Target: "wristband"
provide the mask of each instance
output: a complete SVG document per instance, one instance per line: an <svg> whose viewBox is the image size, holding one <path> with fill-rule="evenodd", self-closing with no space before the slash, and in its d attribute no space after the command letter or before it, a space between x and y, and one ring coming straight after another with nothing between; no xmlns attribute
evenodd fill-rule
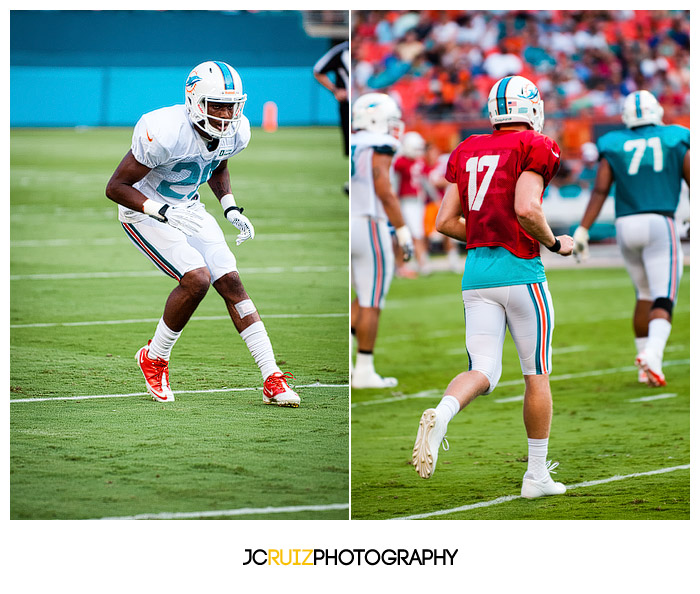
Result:
<svg viewBox="0 0 700 594"><path fill-rule="evenodd" d="M399 244L403 244L408 243L411 239L411 234L407 226L403 225L395 230L395 233Z"/></svg>
<svg viewBox="0 0 700 594"><path fill-rule="evenodd" d="M225 212L230 207L236 207L236 202L234 198L233 194L230 193L223 196L220 200L221 205Z"/></svg>
<svg viewBox="0 0 700 594"><path fill-rule="evenodd" d="M223 196L220 200L221 205L224 210L224 215L226 219L228 214L231 210L235 210L242 214L244 209L237 206L233 195L229 193Z"/></svg>
<svg viewBox="0 0 700 594"><path fill-rule="evenodd" d="M559 239L555 237L555 243L551 246L546 248L550 251L556 253L561 249L561 243Z"/></svg>
<svg viewBox="0 0 700 594"><path fill-rule="evenodd" d="M147 198L143 205L143 212L148 215L152 217L162 221L167 219L162 211L167 210L168 205L158 202L149 198Z"/></svg>

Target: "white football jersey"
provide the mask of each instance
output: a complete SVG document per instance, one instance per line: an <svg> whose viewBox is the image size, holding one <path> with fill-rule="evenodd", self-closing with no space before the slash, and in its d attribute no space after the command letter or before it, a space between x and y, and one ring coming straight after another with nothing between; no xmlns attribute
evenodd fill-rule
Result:
<svg viewBox="0 0 700 594"><path fill-rule="evenodd" d="M386 214L380 199L376 196L372 169L372 157L375 150L392 155L399 148L400 142L394 137L388 134L380 134L363 131L359 131L351 135L352 170L351 179L351 216L370 216L378 219L387 220Z"/></svg>
<svg viewBox="0 0 700 594"><path fill-rule="evenodd" d="M208 147L207 142L193 127L184 104L163 108L144 114L137 123L133 133L131 151L137 161L152 170L133 186L148 198L161 203L176 205L186 201L199 199L198 188L207 182L213 172L222 161L235 155L247 147L251 136L250 123L244 115L235 136L223 138ZM137 222L149 216L119 205L119 220L129 223Z"/></svg>

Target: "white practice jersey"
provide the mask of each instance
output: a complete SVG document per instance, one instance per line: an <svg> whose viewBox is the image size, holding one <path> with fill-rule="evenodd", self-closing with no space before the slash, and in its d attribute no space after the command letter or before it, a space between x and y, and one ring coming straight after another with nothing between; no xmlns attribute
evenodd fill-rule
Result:
<svg viewBox="0 0 700 594"><path fill-rule="evenodd" d="M207 147L207 143L195 129L190 121L185 105L175 105L144 114L137 123L133 133L131 151L137 161L152 170L133 186L147 197L161 203L172 205L181 204L186 201L199 199L198 188L208 181L212 173L222 161L235 155L247 147L251 136L250 123L244 115L237 132L233 137L221 138L211 152ZM149 216L119 205L119 220L129 223L137 222Z"/></svg>
<svg viewBox="0 0 700 594"><path fill-rule="evenodd" d="M388 134L380 134L362 131L351 134L352 173L351 178L351 216L368 216L379 219L388 220L383 206L375 191L372 169L372 157L375 151L385 154L395 154L400 145L400 141Z"/></svg>

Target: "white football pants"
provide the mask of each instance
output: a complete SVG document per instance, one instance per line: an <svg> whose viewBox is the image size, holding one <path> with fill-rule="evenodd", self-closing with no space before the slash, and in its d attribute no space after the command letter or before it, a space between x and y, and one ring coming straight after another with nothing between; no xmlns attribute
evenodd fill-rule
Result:
<svg viewBox="0 0 700 594"><path fill-rule="evenodd" d="M384 307L386 296L389 290L394 273L395 259L391 234L387 222L367 216L352 217L351 224L351 272L352 286L356 293L360 307Z"/></svg>
<svg viewBox="0 0 700 594"><path fill-rule="evenodd" d="M208 267L212 283L228 273L237 270L236 259L225 240L223 232L213 216L206 212L202 204L200 212L203 217L203 225L201 230L192 236L188 236L167 224L149 217L134 223L121 223L129 238L144 255L161 271L179 281L185 273L198 268Z"/></svg>
<svg viewBox="0 0 700 594"><path fill-rule="evenodd" d="M638 300L653 301L658 298L668 298L675 304L678 294L678 290L683 270L683 254L675 219L658 214L646 213L621 217L616 220L616 235L628 272L634 284Z"/></svg>
<svg viewBox="0 0 700 594"><path fill-rule="evenodd" d="M551 373L552 361L552 333L554 326L554 311L547 282L468 290L462 291L465 313L466 345L470 370L481 371L490 381L489 393L495 389L502 373L502 358L506 327L510 332L517 350L523 375L538 375Z"/></svg>

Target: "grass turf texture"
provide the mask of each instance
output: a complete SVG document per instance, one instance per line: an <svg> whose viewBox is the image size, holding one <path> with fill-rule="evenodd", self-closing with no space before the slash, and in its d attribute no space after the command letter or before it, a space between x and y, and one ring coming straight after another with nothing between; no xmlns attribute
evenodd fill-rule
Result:
<svg viewBox="0 0 700 594"><path fill-rule="evenodd" d="M348 390L347 386L348 202L342 186L348 175L337 128L282 129L271 135L255 129L250 147L229 162L234 193L256 228L256 238L235 248L236 229L227 222L207 185L202 188L203 202L220 223L235 253L244 284L264 320L281 368L296 375L292 385L329 384L333 387L300 387L301 408L287 409L262 405L261 374L228 317L222 299L211 289L178 341L171 358L170 377L177 401L166 404L150 401L133 355L151 336L174 281L160 272L130 243L116 218L116 206L103 195L106 182L130 145L130 129L50 130L12 130L11 135L11 224L10 399L124 394L128 397L11 403L11 519L74 519L253 508L343 504L348 502ZM243 519L346 519L347 509L247 515ZM69 325L97 321L122 322L117 324Z"/></svg>
<svg viewBox="0 0 700 594"><path fill-rule="evenodd" d="M430 480L421 479L411 465L411 454L422 410L437 405L449 381L467 366L459 276L440 272L417 280L395 279L380 324L375 361L379 373L399 378L398 389L353 391L351 417L352 519L382 519L415 515L487 502L519 493L527 460L527 443L522 418L523 383L518 358L510 335L506 336L501 383L491 395L479 397L453 419L448 428L449 451L440 450L436 472ZM690 433L689 414L689 267L685 270L665 359L666 388L652 388L638 383L633 363L635 354L631 325L635 294L624 269L577 268L549 270L548 278L556 315L553 343L552 384L554 412L548 457L561 463L554 478L570 485L689 464ZM527 500L517 498L494 505L443 515L435 519L689 519L690 502L689 470L683 470L570 489L564 496ZM676 394L669 398L637 402L630 400L662 394Z"/></svg>

